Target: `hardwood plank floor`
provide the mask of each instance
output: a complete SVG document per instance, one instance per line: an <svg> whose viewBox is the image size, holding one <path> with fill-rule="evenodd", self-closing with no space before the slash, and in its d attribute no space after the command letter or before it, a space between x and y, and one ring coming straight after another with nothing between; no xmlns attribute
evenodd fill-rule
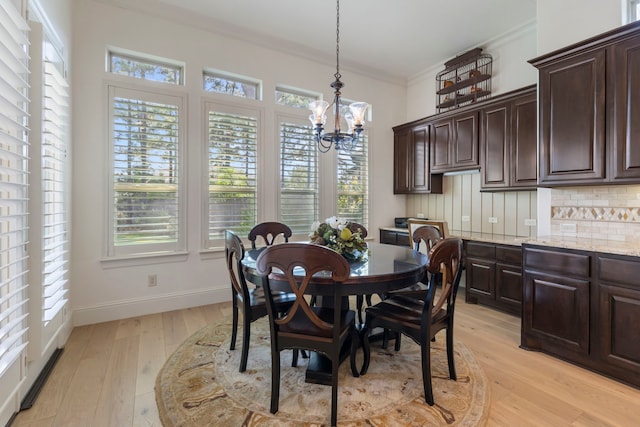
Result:
<svg viewBox="0 0 640 427"><path fill-rule="evenodd" d="M166 359L186 338L202 327L231 314L231 303L222 303L75 328L60 359L32 408L18 414L11 427L160 426L153 389L156 375ZM614 426L629 427L638 425L640 402L640 390L636 389L544 354L520 349L520 322L518 318L481 306L465 304L462 296L457 303L455 334L473 352L489 381L491 389L491 405L488 426L570 426L575 427Z"/></svg>

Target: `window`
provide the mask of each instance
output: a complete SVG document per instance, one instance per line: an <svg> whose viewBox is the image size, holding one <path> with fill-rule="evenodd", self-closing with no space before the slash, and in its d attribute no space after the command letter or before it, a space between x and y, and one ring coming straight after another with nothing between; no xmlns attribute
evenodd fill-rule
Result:
<svg viewBox="0 0 640 427"><path fill-rule="evenodd" d="M368 226L368 138L363 132L358 141L350 152L340 150L337 153L337 173L338 193L337 210L338 216Z"/></svg>
<svg viewBox="0 0 640 427"><path fill-rule="evenodd" d="M112 73L152 81L168 83L178 85L184 84L182 78L183 74L181 66L173 65L166 63L161 63L125 55L117 54L113 52L109 52L109 71Z"/></svg>
<svg viewBox="0 0 640 427"><path fill-rule="evenodd" d="M259 99L260 91L259 83L250 79L235 77L214 72L204 72L203 76L204 88L206 91L213 92L222 93L238 97L250 99Z"/></svg>
<svg viewBox="0 0 640 427"><path fill-rule="evenodd" d="M288 225L292 230L294 234L308 233L313 222L318 220L319 214L318 153L310 124L299 120L288 119L280 122L280 221Z"/></svg>
<svg viewBox="0 0 640 427"><path fill-rule="evenodd" d="M208 210L207 215L208 241L205 246L210 248L223 241L225 229L231 229L245 236L257 222L257 163L258 131L260 122L259 112L213 104L207 104L206 108L207 118L206 127L208 138L207 148L208 170Z"/></svg>
<svg viewBox="0 0 640 427"><path fill-rule="evenodd" d="M111 152L112 160L111 171L110 236L109 255L113 256L136 253L162 252L184 250L182 176L183 127L184 101L182 97L111 86L109 90Z"/></svg>
<svg viewBox="0 0 640 427"><path fill-rule="evenodd" d="M288 89L283 87L277 87L275 92L276 100L276 104L289 106L292 107L304 109L308 109L310 102L314 101L319 99L319 96L306 93L302 91L292 89Z"/></svg>
<svg viewBox="0 0 640 427"><path fill-rule="evenodd" d="M18 391L20 386L16 378L21 380L25 377L20 361L22 353L27 344L27 289L28 257L26 249L28 224L28 112L29 108L28 87L28 66L29 56L28 25L10 2L2 2L0 6L0 20L2 27L0 34L0 88L0 174L0 383L9 384L18 389L2 387L0 391L0 406L7 405L12 395Z"/></svg>
<svg viewBox="0 0 640 427"><path fill-rule="evenodd" d="M633 22L635 21L640 20L640 0L629 0L629 22Z"/></svg>

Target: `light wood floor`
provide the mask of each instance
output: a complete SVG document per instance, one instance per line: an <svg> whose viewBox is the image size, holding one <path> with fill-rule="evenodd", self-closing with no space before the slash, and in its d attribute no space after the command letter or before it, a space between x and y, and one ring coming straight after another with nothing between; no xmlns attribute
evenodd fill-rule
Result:
<svg viewBox="0 0 640 427"><path fill-rule="evenodd" d="M160 426L153 391L156 375L166 359L184 339L205 325L230 315L230 302L75 328L60 359L33 407L18 414L11 426L83 426L125 427L130 426ZM492 395L488 426L637 426L640 421L640 390L633 388L541 353L519 350L520 319L484 307L464 304L463 294L458 302L455 334L474 354L489 380Z"/></svg>

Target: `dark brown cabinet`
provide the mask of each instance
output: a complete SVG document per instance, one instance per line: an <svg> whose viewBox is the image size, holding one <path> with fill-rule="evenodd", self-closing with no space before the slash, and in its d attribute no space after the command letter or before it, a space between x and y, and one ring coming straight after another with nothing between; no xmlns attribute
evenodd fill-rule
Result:
<svg viewBox="0 0 640 427"><path fill-rule="evenodd" d="M637 278L640 273L640 258L635 257L523 244L523 310L521 342L523 348L543 351L636 386L640 386L640 289Z"/></svg>
<svg viewBox="0 0 640 427"><path fill-rule="evenodd" d="M394 128L394 194L442 193L442 175L432 175L430 169L430 149L429 126L424 124L409 126L402 126Z"/></svg>
<svg viewBox="0 0 640 427"><path fill-rule="evenodd" d="M465 241L465 254L466 258L465 267L466 272L465 287L465 301L469 303L477 303L485 305L513 314L520 315L522 296L522 275L521 248L517 246L510 246L491 243L471 241Z"/></svg>
<svg viewBox="0 0 640 427"><path fill-rule="evenodd" d="M640 111L640 101L637 95L640 85L637 80L640 76L640 23L636 22L535 59L530 62L539 69L539 124L540 144L539 185L546 186L581 185L640 182L640 123L630 119Z"/></svg>
<svg viewBox="0 0 640 427"><path fill-rule="evenodd" d="M436 173L475 169L479 168L478 145L478 110L472 110L439 118L431 123L432 132L431 147L432 151L431 162L431 172Z"/></svg>
<svg viewBox="0 0 640 427"><path fill-rule="evenodd" d="M537 183L537 98L535 85L530 87L504 95L480 110L480 154L481 176L481 191L536 189Z"/></svg>
<svg viewBox="0 0 640 427"><path fill-rule="evenodd" d="M408 231L404 232L394 230L380 229L380 243L387 244L402 246L409 246L409 236Z"/></svg>

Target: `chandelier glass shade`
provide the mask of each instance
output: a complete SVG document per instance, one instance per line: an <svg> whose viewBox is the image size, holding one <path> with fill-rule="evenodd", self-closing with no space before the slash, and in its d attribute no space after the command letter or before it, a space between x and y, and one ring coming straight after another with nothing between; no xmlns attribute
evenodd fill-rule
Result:
<svg viewBox="0 0 640 427"><path fill-rule="evenodd" d="M352 103L347 107L341 104L341 90L345 84L340 80L341 76L339 68L339 0L337 0L336 14L337 18L336 31L336 73L334 74L335 80L330 86L334 89L334 98L331 104L323 100L317 100L310 103L311 114L309 118L314 128L315 136L319 151L323 152L327 152L333 145L336 150L345 150L350 151L354 146L364 128L365 116L366 110L369 105L365 102L356 102ZM325 132L324 126L327 120L327 112L332 106L332 110L334 123L334 128L333 132ZM347 130L343 131L341 125L343 116L347 126Z"/></svg>

